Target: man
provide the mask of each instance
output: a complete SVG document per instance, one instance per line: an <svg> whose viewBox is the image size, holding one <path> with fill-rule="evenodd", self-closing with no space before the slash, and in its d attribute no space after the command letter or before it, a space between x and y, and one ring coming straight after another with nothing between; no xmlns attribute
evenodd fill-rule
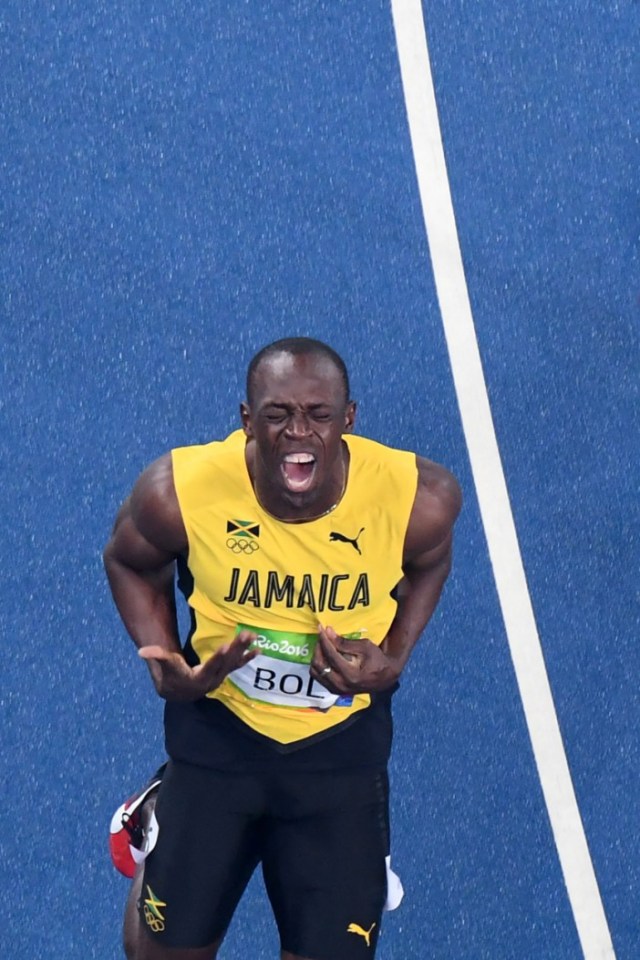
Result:
<svg viewBox="0 0 640 960"><path fill-rule="evenodd" d="M247 402L240 405L242 429L222 442L174 450L145 470L119 513L104 559L119 615L147 663L158 694L165 699L165 733L169 759L152 816L155 846L135 878L125 920L125 949L130 960L210 960L215 957L236 906L256 865L260 863L281 938L282 960L351 960L373 957L390 880L386 768L391 744L390 700L409 655L434 610L450 568L452 529L461 504L458 484L443 466L352 435L356 411L343 361L330 347L311 339L279 340L260 351L248 366ZM176 621L173 573L177 562L179 585L190 606L192 627L187 643L181 648Z"/></svg>

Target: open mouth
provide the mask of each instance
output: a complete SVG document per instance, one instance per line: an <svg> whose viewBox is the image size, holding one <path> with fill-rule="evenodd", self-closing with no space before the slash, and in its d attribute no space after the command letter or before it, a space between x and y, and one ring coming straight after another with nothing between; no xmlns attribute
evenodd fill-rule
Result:
<svg viewBox="0 0 640 960"><path fill-rule="evenodd" d="M282 464L282 471L286 486L291 492L303 492L309 489L313 481L316 465L316 459L311 453L303 452L298 453L289 454L284 457Z"/></svg>

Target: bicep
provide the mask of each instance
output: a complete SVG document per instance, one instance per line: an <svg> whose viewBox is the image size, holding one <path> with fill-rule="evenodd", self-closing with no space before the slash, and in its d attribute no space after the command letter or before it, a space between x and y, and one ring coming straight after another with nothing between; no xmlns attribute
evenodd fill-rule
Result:
<svg viewBox="0 0 640 960"><path fill-rule="evenodd" d="M170 564L187 549L187 536L175 492L171 459L170 455L165 455L145 470L136 483L131 494L119 512L111 539L106 552L108 557L140 572L157 570Z"/></svg>
<svg viewBox="0 0 640 960"><path fill-rule="evenodd" d="M450 530L443 539L438 543L412 555L406 560L403 569L405 579L411 584L417 581L428 582L431 578L435 579L446 578L451 568L452 556L452 534Z"/></svg>
<svg viewBox="0 0 640 960"><path fill-rule="evenodd" d="M405 539L403 566L405 574L441 569L450 565L451 559L454 525L461 507L461 492L456 480L449 472L435 464L419 459L419 483Z"/></svg>
<svg viewBox="0 0 640 960"><path fill-rule="evenodd" d="M163 549L149 540L141 531L133 516L129 500L119 512L113 532L105 551L105 560L107 564L114 562L140 573L157 571L171 564L175 558L174 554Z"/></svg>

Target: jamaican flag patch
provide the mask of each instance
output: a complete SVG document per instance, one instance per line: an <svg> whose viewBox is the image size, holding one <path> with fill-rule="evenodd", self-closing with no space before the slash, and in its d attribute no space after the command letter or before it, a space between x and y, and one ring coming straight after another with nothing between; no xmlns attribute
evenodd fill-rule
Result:
<svg viewBox="0 0 640 960"><path fill-rule="evenodd" d="M228 536L226 543L227 547L235 553L252 553L259 549L259 544L256 542L260 535L260 525L254 521L234 519L232 520L227 520L226 529Z"/></svg>

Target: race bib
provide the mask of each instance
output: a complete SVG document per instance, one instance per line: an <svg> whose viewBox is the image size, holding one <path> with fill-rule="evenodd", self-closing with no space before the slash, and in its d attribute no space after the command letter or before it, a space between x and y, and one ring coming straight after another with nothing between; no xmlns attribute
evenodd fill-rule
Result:
<svg viewBox="0 0 640 960"><path fill-rule="evenodd" d="M331 693L311 677L309 667L318 638L316 634L303 634L259 628L239 623L235 633L245 630L258 634L250 649L261 651L254 659L229 674L227 679L250 699L282 706L327 710L340 700L341 706L348 699Z"/></svg>

